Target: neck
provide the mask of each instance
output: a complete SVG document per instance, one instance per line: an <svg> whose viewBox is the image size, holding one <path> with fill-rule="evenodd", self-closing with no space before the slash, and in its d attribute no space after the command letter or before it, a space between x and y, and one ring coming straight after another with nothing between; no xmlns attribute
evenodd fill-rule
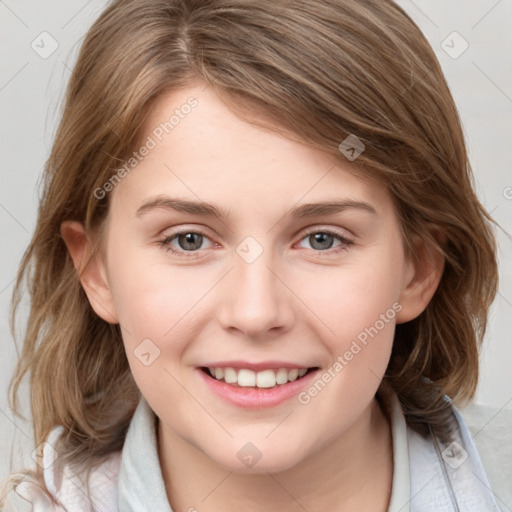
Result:
<svg viewBox="0 0 512 512"><path fill-rule="evenodd" d="M256 474L235 473L216 464L182 439L164 432L160 422L158 430L159 456L168 498L174 512L183 512L206 509L210 512L217 512L238 508L251 512L264 509L290 512L300 510L326 510L369 512L387 512L390 499L393 469L391 432L389 424L377 401L373 400L360 417L344 434L291 468L281 472Z"/></svg>

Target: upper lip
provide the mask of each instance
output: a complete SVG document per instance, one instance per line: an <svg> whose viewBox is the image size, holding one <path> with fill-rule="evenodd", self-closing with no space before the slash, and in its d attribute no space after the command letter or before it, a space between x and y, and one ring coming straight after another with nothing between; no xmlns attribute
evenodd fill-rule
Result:
<svg viewBox="0 0 512 512"><path fill-rule="evenodd" d="M238 361L218 361L204 364L203 367L214 368L228 368L230 367L236 369L249 369L255 371L260 371L268 369L278 369L283 368L292 369L311 368L315 366L305 364L305 365L282 361L265 361L257 363L251 363L251 362L236 360Z"/></svg>

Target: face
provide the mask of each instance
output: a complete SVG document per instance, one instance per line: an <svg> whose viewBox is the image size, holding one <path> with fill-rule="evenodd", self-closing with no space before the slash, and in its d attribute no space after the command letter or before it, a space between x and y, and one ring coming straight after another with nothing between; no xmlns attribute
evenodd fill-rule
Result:
<svg viewBox="0 0 512 512"><path fill-rule="evenodd" d="M216 463L234 471L277 471L292 467L329 446L352 429L370 407L389 360L395 327L412 269L405 257L398 222L389 193L384 187L354 175L340 153L340 160L239 119L210 89L200 85L160 97L147 123L143 144L151 138L157 143L110 193L111 204L104 237L103 273L112 302L112 314L121 325L128 360L139 388L159 418L163 436L171 442L186 444ZM158 139L154 132L179 109L172 129ZM243 461L262 455L254 469Z"/></svg>

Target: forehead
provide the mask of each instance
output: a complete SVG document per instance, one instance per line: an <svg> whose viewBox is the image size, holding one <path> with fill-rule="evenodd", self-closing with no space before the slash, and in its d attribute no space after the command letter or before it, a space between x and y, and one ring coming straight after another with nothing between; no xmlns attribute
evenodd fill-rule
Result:
<svg viewBox="0 0 512 512"><path fill-rule="evenodd" d="M371 202L377 211L389 209L391 200L384 186L357 175L354 165L293 140L280 133L257 126L237 116L214 92L212 88L200 84L163 94L154 104L143 129L139 151L145 155L114 190L113 202L120 201L135 210L148 198L163 194L217 204L230 211L242 210L247 213L257 213L263 216L282 215L282 211L300 203L339 199ZM142 152L143 146L151 148Z"/></svg>

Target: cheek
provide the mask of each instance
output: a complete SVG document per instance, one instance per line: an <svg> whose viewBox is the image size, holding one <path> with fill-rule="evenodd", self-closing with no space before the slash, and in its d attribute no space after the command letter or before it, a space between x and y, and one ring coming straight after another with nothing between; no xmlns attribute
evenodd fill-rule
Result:
<svg viewBox="0 0 512 512"><path fill-rule="evenodd" d="M191 398L177 383L183 380L182 370L183 355L190 344L198 335L200 327L197 316L204 305L201 301L213 284L211 276L196 269L194 274L191 267L170 266L155 258L149 257L141 251L134 250L118 254L112 251L109 279L120 324L126 353L133 376L139 388L147 399L151 401L159 397L171 397L174 403L187 404Z"/></svg>
<svg viewBox="0 0 512 512"><path fill-rule="evenodd" d="M386 320L394 320L396 313L396 309L400 309L397 301L400 295L400 287L399 272L400 262L390 256L387 261L382 259L335 268L307 275L303 274L296 281L296 293L326 326L328 331L337 338L352 338L367 327L374 325L382 316L387 314ZM380 321L378 326L382 327Z"/></svg>
<svg viewBox="0 0 512 512"><path fill-rule="evenodd" d="M377 382L377 378L383 375L387 366L392 348L396 317L402 306L398 302L400 295L400 274L403 261L400 252L389 249L380 252L378 257L374 254L365 261L360 260L353 264L330 269L308 275L301 275L301 280L297 279L297 293L314 314L308 313L309 323L315 331L322 334L321 339L330 352L333 361L339 362L337 375L345 375L336 382L344 382L360 389Z"/></svg>
<svg viewBox="0 0 512 512"><path fill-rule="evenodd" d="M123 337L128 357L133 359L133 352L143 340L150 339L161 351L158 363L176 367L185 350L200 334L205 322L213 316L212 307L212 298L214 290L225 270L205 265L190 266L171 264L160 254L142 250L127 251L117 254L113 251L110 258L109 279L119 320L122 327Z"/></svg>

